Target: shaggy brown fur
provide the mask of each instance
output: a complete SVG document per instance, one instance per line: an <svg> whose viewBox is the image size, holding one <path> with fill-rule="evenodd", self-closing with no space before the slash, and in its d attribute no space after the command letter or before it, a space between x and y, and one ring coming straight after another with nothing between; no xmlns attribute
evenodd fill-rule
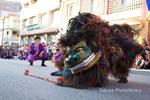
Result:
<svg viewBox="0 0 150 100"><path fill-rule="evenodd" d="M78 43L82 40L85 40L87 44L92 50L92 52L96 53L100 50L102 51L103 55L95 65L91 68L85 71L78 74L71 74L71 72L67 72L63 74L64 82L63 86L68 86L80 88L94 86L101 86L106 84L107 83L107 79L108 73L111 73L115 78L119 78L123 77L127 78L127 77L129 73L129 68L131 68L134 62L136 55L140 54L141 53L143 49L141 45L139 44L133 39L134 35L134 31L130 26L126 24L120 25L109 25L109 23L104 21L99 17L95 15L88 13L83 13L69 20L70 23L67 31L65 36L60 40L61 45L68 47L72 47ZM101 74L100 79L101 77L101 82L100 84L96 84L98 80L99 76L99 67L101 70Z"/></svg>

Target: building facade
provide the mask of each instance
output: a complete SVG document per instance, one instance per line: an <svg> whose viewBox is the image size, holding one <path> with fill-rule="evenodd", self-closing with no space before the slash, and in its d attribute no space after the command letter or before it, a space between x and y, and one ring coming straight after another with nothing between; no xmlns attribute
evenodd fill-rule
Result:
<svg viewBox="0 0 150 100"><path fill-rule="evenodd" d="M25 0L22 2L21 19L20 17L21 23L21 27L20 31L21 33L21 43L19 44L28 44L32 42L35 36L39 36L42 38L42 42L46 43L50 41L55 42L57 41L57 36L56 36L59 31L61 31L61 33L65 33L68 23L69 19L76 16L80 12L87 12L92 13L99 16L103 19L107 21L111 24L121 24L125 23L130 24L132 28L136 29L140 29L141 27L140 33L136 35L135 39L140 42L144 39L150 41L150 37L149 33L150 27L149 22L149 18L147 18L148 14L148 10L146 2L146 0L54 0Z"/></svg>
<svg viewBox="0 0 150 100"><path fill-rule="evenodd" d="M64 31L61 33L65 33L65 31L67 27L69 19L71 19L71 18L76 16L80 10L80 4L81 6L80 0L62 0L61 11L62 11L61 15L62 13L61 27L61 29Z"/></svg>
<svg viewBox="0 0 150 100"><path fill-rule="evenodd" d="M0 0L0 45L6 44L6 43L11 45L18 44L19 42L19 32L20 24L19 26L20 21L19 14L21 7L21 3L17 2L8 1L4 0Z"/></svg>
<svg viewBox="0 0 150 100"><path fill-rule="evenodd" d="M106 20L110 22L110 24L122 24L126 23L130 25L134 29L140 29L141 27L140 33L139 31L139 35L138 33L135 38L138 42L142 43L143 39L145 40L149 40L147 39L148 31L147 33L148 26L147 28L147 23L143 17L143 12L147 9L143 9L144 5L145 6L147 5L142 1L146 1L144 0L107 0L105 3L106 8L105 10L105 14L101 16L104 20Z"/></svg>
<svg viewBox="0 0 150 100"><path fill-rule="evenodd" d="M77 16L79 12L87 12L95 14L99 16L104 14L105 12L104 13L105 9L105 0L62 0L62 5L61 7L62 11L61 9L62 13L61 12L62 16L62 20L61 23L63 31L64 34L67 27L69 19L71 19L73 17Z"/></svg>
<svg viewBox="0 0 150 100"><path fill-rule="evenodd" d="M9 14L5 16L0 18L0 38L1 36L0 40L0 44L6 44L6 43L10 45L20 44L19 43L19 33L20 29L19 31L20 25L20 19L19 21L20 17L19 15Z"/></svg>
<svg viewBox="0 0 150 100"><path fill-rule="evenodd" d="M29 0L26 0L22 1L22 9L20 13L20 19L21 23L20 28L20 37L21 35L20 41L20 45L29 44L34 41L34 37L39 36L41 37L41 41L45 43L52 42L56 42L56 36L59 30L59 26L61 21L60 6L61 8L61 0Z"/></svg>
<svg viewBox="0 0 150 100"><path fill-rule="evenodd" d="M139 33L135 38L140 42L144 39L150 41L150 37L149 32L150 28L149 23L150 22L146 21L146 17L148 14L148 9L146 4L146 0L63 0L62 5L63 12L62 13L62 21L63 29L66 30L69 19L77 15L79 11L80 12L87 12L92 13L101 17L102 19L110 22L110 24L122 24L126 23L130 25L131 25L132 28L137 29L141 29Z"/></svg>

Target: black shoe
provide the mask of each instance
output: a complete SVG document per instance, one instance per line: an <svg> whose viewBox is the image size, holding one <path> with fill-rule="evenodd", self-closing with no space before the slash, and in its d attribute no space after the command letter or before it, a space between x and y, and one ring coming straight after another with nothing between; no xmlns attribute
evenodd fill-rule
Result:
<svg viewBox="0 0 150 100"><path fill-rule="evenodd" d="M55 76L62 76L60 73L60 71L56 71L51 73L50 74L50 75Z"/></svg>
<svg viewBox="0 0 150 100"><path fill-rule="evenodd" d="M118 84L119 83L128 83L128 82L127 78L123 77L119 78Z"/></svg>
<svg viewBox="0 0 150 100"><path fill-rule="evenodd" d="M33 66L33 62L31 62L30 65Z"/></svg>
<svg viewBox="0 0 150 100"><path fill-rule="evenodd" d="M43 67L47 67L47 65L43 64L40 65Z"/></svg>

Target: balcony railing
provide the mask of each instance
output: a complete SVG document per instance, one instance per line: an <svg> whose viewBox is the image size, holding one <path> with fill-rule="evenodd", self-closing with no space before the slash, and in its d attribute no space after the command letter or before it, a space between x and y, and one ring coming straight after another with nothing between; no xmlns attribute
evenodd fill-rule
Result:
<svg viewBox="0 0 150 100"><path fill-rule="evenodd" d="M110 0L109 3L108 14L116 13L126 11L133 10L141 8L142 4L142 0L131 0L131 1L124 4L120 4L119 5L118 0Z"/></svg>
<svg viewBox="0 0 150 100"><path fill-rule="evenodd" d="M11 42L9 41L14 42L19 42L19 37L11 37L13 38L4 37L3 40L5 42Z"/></svg>
<svg viewBox="0 0 150 100"><path fill-rule="evenodd" d="M35 24L27 26L26 25L26 30L29 31L40 29L44 28L45 26L41 24Z"/></svg>

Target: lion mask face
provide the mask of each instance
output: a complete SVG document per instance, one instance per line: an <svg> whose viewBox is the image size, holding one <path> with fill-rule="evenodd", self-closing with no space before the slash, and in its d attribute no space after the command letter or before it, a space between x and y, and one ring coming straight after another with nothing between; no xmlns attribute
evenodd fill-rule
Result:
<svg viewBox="0 0 150 100"><path fill-rule="evenodd" d="M74 46L71 47L74 47L69 49L69 51L68 49L65 55L65 59L64 61L65 67L68 67L69 69L72 73L72 74L76 74L83 71L87 70L93 66L98 61L102 54L100 50L98 53L93 53L90 48L86 43L85 41L82 41L78 43Z"/></svg>

